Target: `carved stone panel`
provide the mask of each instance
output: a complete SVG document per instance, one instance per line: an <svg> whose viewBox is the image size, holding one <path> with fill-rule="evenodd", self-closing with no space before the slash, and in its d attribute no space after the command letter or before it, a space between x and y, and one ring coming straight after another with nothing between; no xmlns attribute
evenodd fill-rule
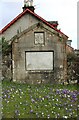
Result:
<svg viewBox="0 0 79 120"><path fill-rule="evenodd" d="M40 32L41 33L35 33L35 44L44 44L44 33Z"/></svg>

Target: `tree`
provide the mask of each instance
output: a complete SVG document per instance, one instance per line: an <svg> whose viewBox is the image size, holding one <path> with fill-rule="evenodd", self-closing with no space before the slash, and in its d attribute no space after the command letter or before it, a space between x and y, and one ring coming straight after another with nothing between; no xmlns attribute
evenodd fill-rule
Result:
<svg viewBox="0 0 79 120"><path fill-rule="evenodd" d="M77 80L77 84L79 84L79 56L75 56L73 69L74 71L73 75L76 80Z"/></svg>
<svg viewBox="0 0 79 120"><path fill-rule="evenodd" d="M12 51L10 42L6 41L6 40L3 36L0 41L0 45L2 45L2 75L4 79L10 79L12 78L8 76L11 76L11 67L12 63L11 56L11 49Z"/></svg>
<svg viewBox="0 0 79 120"><path fill-rule="evenodd" d="M79 56L78 56L74 53L70 53L72 54L68 54L67 57L67 73L68 77L67 79L68 83L70 79L70 81L74 81L77 80L77 84L79 84L79 66L78 68L79 64Z"/></svg>
<svg viewBox="0 0 79 120"><path fill-rule="evenodd" d="M7 40L6 42L6 40L3 36L2 39L2 56L8 55L11 51L11 46Z"/></svg>

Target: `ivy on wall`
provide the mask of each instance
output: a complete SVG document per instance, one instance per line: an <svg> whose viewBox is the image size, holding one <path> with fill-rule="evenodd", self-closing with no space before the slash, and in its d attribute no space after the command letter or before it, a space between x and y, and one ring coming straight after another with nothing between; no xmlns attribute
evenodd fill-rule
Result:
<svg viewBox="0 0 79 120"><path fill-rule="evenodd" d="M11 43L10 45L8 41L5 41L7 40L3 37L2 37L0 42L2 45L2 56L8 55L11 51Z"/></svg>
<svg viewBox="0 0 79 120"><path fill-rule="evenodd" d="M7 80L5 79L10 80L12 79L11 68L12 63L11 58L11 49L12 51L10 42L8 42L3 36L0 40L1 49L2 53L2 74L3 80Z"/></svg>

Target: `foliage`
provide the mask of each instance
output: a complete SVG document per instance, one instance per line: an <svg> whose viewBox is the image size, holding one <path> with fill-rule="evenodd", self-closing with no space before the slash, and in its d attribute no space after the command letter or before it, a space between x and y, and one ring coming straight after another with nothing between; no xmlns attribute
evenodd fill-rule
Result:
<svg viewBox="0 0 79 120"><path fill-rule="evenodd" d="M9 54L10 51L11 53L11 46L7 40L6 42L6 40L3 36L2 39L2 54L3 56Z"/></svg>
<svg viewBox="0 0 79 120"><path fill-rule="evenodd" d="M6 82L4 80L2 86L3 90L2 88L3 107L2 111L3 113L3 118L39 118L37 119L42 118L77 118L77 112L79 108L79 105L77 101L79 97L79 88L77 91L77 85L74 86L74 85L65 86L61 85L51 85L53 84L45 85L29 85L20 83Z"/></svg>
<svg viewBox="0 0 79 120"><path fill-rule="evenodd" d="M79 84L79 56L76 56L75 59L73 68L74 72L73 75L75 79L76 79L78 84Z"/></svg>
<svg viewBox="0 0 79 120"><path fill-rule="evenodd" d="M69 53L67 56L67 61L70 62L74 61L75 57L75 54L73 53Z"/></svg>
<svg viewBox="0 0 79 120"><path fill-rule="evenodd" d="M11 80L11 75L12 77L11 70L11 62L12 64L11 57L11 45L9 41L7 41L3 36L0 41L0 45L2 45L2 79L3 79L7 78Z"/></svg>
<svg viewBox="0 0 79 120"><path fill-rule="evenodd" d="M77 80L77 83L79 83L79 66L78 68L79 64L79 56L78 56L74 53L70 54L68 54L67 59L67 64L68 62L67 66L68 64L68 79L73 80Z"/></svg>

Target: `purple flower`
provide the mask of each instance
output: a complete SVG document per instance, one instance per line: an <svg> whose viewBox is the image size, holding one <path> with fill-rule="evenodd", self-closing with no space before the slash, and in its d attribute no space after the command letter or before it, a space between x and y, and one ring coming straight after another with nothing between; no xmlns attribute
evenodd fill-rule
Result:
<svg viewBox="0 0 79 120"><path fill-rule="evenodd" d="M34 103L36 101L33 99L31 99L31 102Z"/></svg>
<svg viewBox="0 0 79 120"><path fill-rule="evenodd" d="M33 113L33 110L30 110L30 113Z"/></svg>
<svg viewBox="0 0 79 120"><path fill-rule="evenodd" d="M62 92L63 94L67 94L67 90L63 90Z"/></svg>
<svg viewBox="0 0 79 120"><path fill-rule="evenodd" d="M76 99L74 98L78 97L74 94L72 96L72 98Z"/></svg>
<svg viewBox="0 0 79 120"><path fill-rule="evenodd" d="M58 94L60 94L60 90L57 89L56 92Z"/></svg>
<svg viewBox="0 0 79 120"><path fill-rule="evenodd" d="M8 98L10 98L10 95L8 95Z"/></svg>

